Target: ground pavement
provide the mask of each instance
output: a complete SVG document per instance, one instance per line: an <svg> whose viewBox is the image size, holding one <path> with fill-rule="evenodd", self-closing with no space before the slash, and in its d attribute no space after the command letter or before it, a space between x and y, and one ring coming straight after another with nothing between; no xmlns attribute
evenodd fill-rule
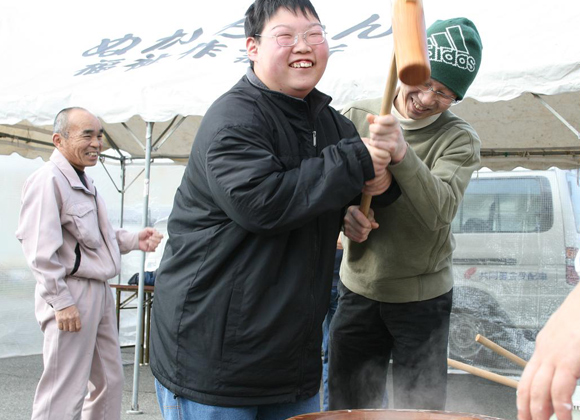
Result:
<svg viewBox="0 0 580 420"><path fill-rule="evenodd" d="M451 411L482 414L508 420L516 420L516 394L514 389L466 374L450 374L448 387L447 410ZM6 358L0 358L0 420L30 420L33 397L36 385L42 371L42 359L40 355ZM140 366L139 403L139 409L144 413L138 415L126 413L131 409L133 377L133 360L134 354L132 348L125 348L123 352L124 369L126 378L123 399L122 420L160 420L161 416L156 401L153 377L148 366Z"/></svg>

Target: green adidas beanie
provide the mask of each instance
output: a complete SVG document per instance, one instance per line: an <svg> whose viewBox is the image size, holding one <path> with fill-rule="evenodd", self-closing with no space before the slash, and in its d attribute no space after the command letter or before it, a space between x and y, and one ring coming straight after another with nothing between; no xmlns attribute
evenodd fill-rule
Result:
<svg viewBox="0 0 580 420"><path fill-rule="evenodd" d="M444 85L457 95L457 99L461 100L474 79L480 67L482 50L482 43L478 32L473 22L466 18L454 18L447 20L438 20L427 29L427 42L431 72L431 77Z"/></svg>

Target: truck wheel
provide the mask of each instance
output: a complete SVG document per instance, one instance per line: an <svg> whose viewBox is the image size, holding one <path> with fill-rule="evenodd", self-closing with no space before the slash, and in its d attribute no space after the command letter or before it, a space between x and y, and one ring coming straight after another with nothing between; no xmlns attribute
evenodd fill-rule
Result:
<svg viewBox="0 0 580 420"><path fill-rule="evenodd" d="M474 316L467 313L458 312L453 312L451 316L449 338L449 349L451 358L455 358L464 361L475 358L482 348L481 344L475 341L476 334L486 335L484 322Z"/></svg>
<svg viewBox="0 0 580 420"><path fill-rule="evenodd" d="M482 290L472 287L459 287L454 289L453 306L450 321L449 346L450 358L499 373L506 373L519 369L512 362L488 349L481 344L475 341L477 334L484 336L499 345L525 359L529 358L530 354L529 349L534 343L526 335L526 331L513 326L507 314L499 305L495 298ZM527 335L533 335L529 331Z"/></svg>

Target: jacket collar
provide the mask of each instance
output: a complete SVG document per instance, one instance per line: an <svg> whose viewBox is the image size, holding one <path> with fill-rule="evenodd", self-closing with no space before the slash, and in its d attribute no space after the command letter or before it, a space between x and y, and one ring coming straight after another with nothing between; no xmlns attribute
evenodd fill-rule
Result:
<svg viewBox="0 0 580 420"><path fill-rule="evenodd" d="M77 189L81 189L88 193L95 195L95 189L93 184L93 180L85 173L86 180L89 187L88 189L84 186L80 179L78 174L70 163L59 150L55 148L50 158L50 160L60 171L65 177L69 183L72 188Z"/></svg>
<svg viewBox="0 0 580 420"><path fill-rule="evenodd" d="M257 88L268 93L273 97L282 99L286 103L292 103L296 106L308 106L312 115L316 116L320 111L330 104L333 98L321 92L315 88L303 99L294 97L283 93L271 90L258 78L251 67L248 67L246 74L248 81Z"/></svg>

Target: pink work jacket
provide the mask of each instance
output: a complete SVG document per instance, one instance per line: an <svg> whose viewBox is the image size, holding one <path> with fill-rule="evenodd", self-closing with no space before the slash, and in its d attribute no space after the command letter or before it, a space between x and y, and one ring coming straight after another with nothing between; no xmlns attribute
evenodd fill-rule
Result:
<svg viewBox="0 0 580 420"><path fill-rule="evenodd" d="M32 270L37 281L37 290L41 297L56 310L61 310L76 303L69 292L67 285L67 278L96 280L104 282L120 273L121 254L138 249L138 233L130 233L124 230L114 230L108 219L105 203L97 192L92 179L85 174L88 188L83 185L73 167L56 148L47 163L28 178L23 189L19 222L16 236L21 242L26 260Z"/></svg>

